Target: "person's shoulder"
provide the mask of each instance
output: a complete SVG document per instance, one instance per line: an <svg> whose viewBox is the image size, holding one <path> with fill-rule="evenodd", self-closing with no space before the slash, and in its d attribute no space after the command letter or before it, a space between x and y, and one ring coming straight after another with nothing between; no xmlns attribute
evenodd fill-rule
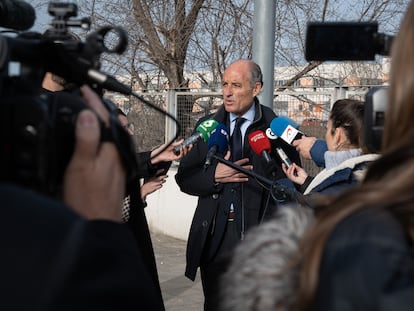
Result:
<svg viewBox="0 0 414 311"><path fill-rule="evenodd" d="M63 203L52 198L48 196L42 194L34 190L10 183L0 183L0 197L2 201L2 205L7 207L8 210L23 208L27 210L36 210L36 208L42 208L38 211L42 211L44 212L61 210L66 211L70 211Z"/></svg>
<svg viewBox="0 0 414 311"><path fill-rule="evenodd" d="M196 127L203 122L209 119L214 119L218 122L222 122L224 112L219 109L217 112L206 115L199 118L196 123Z"/></svg>
<svg viewBox="0 0 414 311"><path fill-rule="evenodd" d="M331 236L335 241L334 245L339 246L346 244L350 244L379 243L392 245L397 248L401 246L405 247L407 240L407 236L401 224L389 210L382 208L366 208L351 214L338 224Z"/></svg>
<svg viewBox="0 0 414 311"><path fill-rule="evenodd" d="M321 153L323 155L328 149L326 141L322 139L316 139L313 145L312 146L310 151L312 151L317 153Z"/></svg>
<svg viewBox="0 0 414 311"><path fill-rule="evenodd" d="M256 110L256 114L259 113L259 116L255 116L265 122L270 124L270 123L273 119L277 117L277 116L273 110L270 107L262 105L263 104L258 104Z"/></svg>
<svg viewBox="0 0 414 311"><path fill-rule="evenodd" d="M273 116L271 117L276 117L276 115L272 108L269 107L262 104L260 104L260 106L264 114L269 115Z"/></svg>

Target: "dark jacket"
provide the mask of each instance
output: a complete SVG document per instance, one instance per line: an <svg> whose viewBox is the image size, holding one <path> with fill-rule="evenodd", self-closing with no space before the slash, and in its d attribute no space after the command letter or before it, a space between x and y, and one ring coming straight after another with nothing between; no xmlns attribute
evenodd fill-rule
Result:
<svg viewBox="0 0 414 311"><path fill-rule="evenodd" d="M156 164L151 164L151 151L147 151L143 152L140 152L135 155L137 155L138 169L138 173L137 175L141 178L146 178L155 176L158 170L162 169L164 170L164 174L166 174L171 165L171 161L165 162L160 162Z"/></svg>
<svg viewBox="0 0 414 311"><path fill-rule="evenodd" d="M326 141L321 139L317 139L312 146L310 150L310 154L312 159L317 166L320 167L325 167L325 160L324 155L327 150L328 152L328 149Z"/></svg>
<svg viewBox="0 0 414 311"><path fill-rule="evenodd" d="M29 190L2 183L0 187L2 218L0 229L0 243L2 252L0 269L1 281L1 310L148 310L164 310L163 302L156 283L152 279L150 270L132 234L126 225L108 221L88 221L83 219L61 203L39 195Z"/></svg>
<svg viewBox="0 0 414 311"><path fill-rule="evenodd" d="M337 166L329 169L325 169L320 172L313 178L307 178L305 182L301 187L304 194L311 194L317 193L325 195L337 194L361 182L370 163L374 161L378 158L378 154L366 154L351 158L350 158Z"/></svg>
<svg viewBox="0 0 414 311"><path fill-rule="evenodd" d="M162 162L155 165L151 164L151 151L137 153L138 171L138 178L130 183L127 190L130 198L128 209L128 219L126 223L129 227L134 237L142 255L142 258L151 277L155 285L158 297L162 296L154 252L149 228L144 209L146 204L142 199L139 185L140 181L139 178L155 176L157 170L163 168L167 172L171 163L172 162Z"/></svg>
<svg viewBox="0 0 414 311"><path fill-rule="evenodd" d="M314 304L310 309L317 311L406 311L414 309L414 252L411 239L396 218L387 210L370 208L353 214L341 222L331 234L325 246L320 268L318 284ZM277 306L279 310L293 310L292 305L297 297L300 274L298 270L287 268L292 260L296 262L299 242L314 218L309 208L293 205L280 208L271 220L249 232L244 243L236 248L231 264L222 279L221 290L221 310L270 310Z"/></svg>
<svg viewBox="0 0 414 311"><path fill-rule="evenodd" d="M213 257L218 247L226 225L229 209L233 196L241 197L241 210L236 210L236 222L241 239L247 230L256 225L273 213L278 204L272 198L268 190L251 177L248 182L244 183L236 190L233 184L215 184L214 177L217 162L213 162L205 171L203 168L208 148L207 142L198 142L188 155L182 159L175 177L180 190L188 194L198 196L198 203L190 230L187 248L187 257L186 276L191 279L195 279L197 268L205 262L209 262ZM248 157L256 173L267 178L274 180L286 177L280 167L280 161L276 158L277 170L269 167L262 156L255 154L249 145L248 138L249 133L258 130L267 131L270 123L276 116L270 108L260 105L257 99L255 99L255 119L247 129L244 139L243 157ZM282 147L293 162L300 163L299 155L294 148L278 138L272 146L273 152L270 154L275 154L274 150L277 146ZM214 115L200 119L196 126L208 118L212 117L221 124L229 125L229 115L222 106ZM205 246L208 239L208 247Z"/></svg>
<svg viewBox="0 0 414 311"><path fill-rule="evenodd" d="M344 311L397 310L412 310L414 299L414 255L411 240L401 225L391 213L385 210L368 209L358 212L348 217L338 225L329 238L322 258L319 285L313 310L323 311L328 310Z"/></svg>

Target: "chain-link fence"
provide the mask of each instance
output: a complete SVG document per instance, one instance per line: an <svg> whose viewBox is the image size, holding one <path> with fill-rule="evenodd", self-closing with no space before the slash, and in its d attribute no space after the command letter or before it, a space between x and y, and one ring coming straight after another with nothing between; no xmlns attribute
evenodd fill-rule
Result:
<svg viewBox="0 0 414 311"><path fill-rule="evenodd" d="M191 91L186 92L166 91L160 92L140 93L145 99L174 116L176 120L171 119L134 98L112 98L125 112L128 116L129 121L134 127L134 138L138 151L150 150L166 141L171 141L176 135L180 138L187 138L192 132L198 119L214 112L222 105L222 92L197 91ZM273 109L277 115L286 115L298 123L299 129L307 135L323 139L325 134L326 122L329 116L330 109L334 101L340 98L351 98L364 99L367 88L354 89L338 88L329 90L313 88L297 90L290 90L280 91L274 93ZM315 175L320 169L311 161L302 159L303 166L311 175Z"/></svg>

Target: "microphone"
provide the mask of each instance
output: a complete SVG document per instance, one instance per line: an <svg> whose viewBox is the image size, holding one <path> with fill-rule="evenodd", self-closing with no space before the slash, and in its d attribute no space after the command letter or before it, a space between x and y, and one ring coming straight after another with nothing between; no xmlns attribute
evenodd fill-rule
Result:
<svg viewBox="0 0 414 311"><path fill-rule="evenodd" d="M260 130L255 130L257 131L252 132L248 137L250 145L254 152L259 155L262 155L265 159L268 164L272 162L272 160L269 154L271 151L271 145L270 141L264 132Z"/></svg>
<svg viewBox="0 0 414 311"><path fill-rule="evenodd" d="M219 123L216 120L212 119L207 119L198 125L196 129L196 133L184 140L183 143L177 146L173 149L174 154L178 155L180 153L180 149L183 147L187 147L192 144L196 143L198 140L202 139L206 142L209 138L212 131L217 127Z"/></svg>
<svg viewBox="0 0 414 311"><path fill-rule="evenodd" d="M27 30L31 28L34 24L36 17L34 8L30 4L23 1L17 0L2 0L0 3L0 27L10 28L16 30Z"/></svg>
<svg viewBox="0 0 414 311"><path fill-rule="evenodd" d="M262 187L264 185L269 188L270 188L272 196L275 200L291 200L307 206L310 206L308 201L307 201L305 196L296 190L296 189L283 184L276 181L271 180L252 171L246 169L238 165L237 165L230 161L215 155L212 157L216 159L220 162L238 171L247 175L252 178L261 183Z"/></svg>
<svg viewBox="0 0 414 311"><path fill-rule="evenodd" d="M301 131L297 130L298 125L291 119L285 116L280 116L273 119L270 124L270 128L273 133L277 136L281 138L286 142L290 145L294 140L299 139L304 135Z"/></svg>
<svg viewBox="0 0 414 311"><path fill-rule="evenodd" d="M212 159L217 153L224 154L228 149L229 136L228 131L226 126L222 124L218 124L218 125L211 133L210 137L208 141L208 147L209 149L206 158L204 166L204 170L205 170L211 165L211 161Z"/></svg>
<svg viewBox="0 0 414 311"><path fill-rule="evenodd" d="M283 150L282 148L276 148L276 150L279 156L282 161L286 166L288 168L292 165L292 161L291 161Z"/></svg>

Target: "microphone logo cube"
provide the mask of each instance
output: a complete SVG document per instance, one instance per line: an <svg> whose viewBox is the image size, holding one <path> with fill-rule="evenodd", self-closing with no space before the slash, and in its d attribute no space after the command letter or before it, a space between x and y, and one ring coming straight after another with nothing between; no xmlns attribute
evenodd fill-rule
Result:
<svg viewBox="0 0 414 311"><path fill-rule="evenodd" d="M290 125L287 125L287 126L284 132L282 133L281 138L288 143L291 144L294 139L299 132L297 129Z"/></svg>
<svg viewBox="0 0 414 311"><path fill-rule="evenodd" d="M264 134L264 132L260 131L261 132L254 133L249 137L251 141L255 143L259 140L267 139L266 138Z"/></svg>

